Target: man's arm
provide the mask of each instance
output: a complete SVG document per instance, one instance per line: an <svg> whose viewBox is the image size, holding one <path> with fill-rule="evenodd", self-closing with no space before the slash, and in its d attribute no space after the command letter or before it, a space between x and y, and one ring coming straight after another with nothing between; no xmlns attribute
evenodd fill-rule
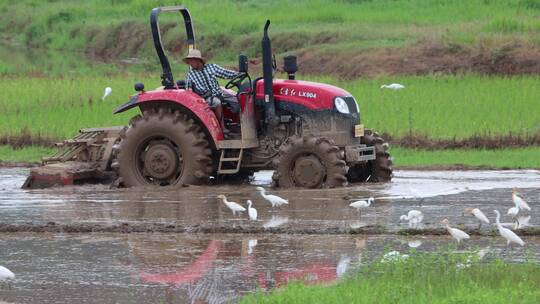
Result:
<svg viewBox="0 0 540 304"><path fill-rule="evenodd" d="M224 68L216 64L211 64L212 71L214 75L220 78L229 79L231 79L235 77L240 74L239 72L227 69Z"/></svg>

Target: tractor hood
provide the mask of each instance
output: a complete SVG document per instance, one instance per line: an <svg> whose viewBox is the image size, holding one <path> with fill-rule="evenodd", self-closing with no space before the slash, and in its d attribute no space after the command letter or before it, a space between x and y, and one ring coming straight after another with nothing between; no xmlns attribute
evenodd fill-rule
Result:
<svg viewBox="0 0 540 304"><path fill-rule="evenodd" d="M283 102L292 103L296 105L304 107L311 110L330 110L335 108L335 98L340 97L344 98L352 113L358 113L358 107L355 100L349 92L335 86L320 83L305 81L291 80L275 79L273 82L273 88L274 98L276 102ZM258 100L264 100L264 81L257 81L256 96Z"/></svg>

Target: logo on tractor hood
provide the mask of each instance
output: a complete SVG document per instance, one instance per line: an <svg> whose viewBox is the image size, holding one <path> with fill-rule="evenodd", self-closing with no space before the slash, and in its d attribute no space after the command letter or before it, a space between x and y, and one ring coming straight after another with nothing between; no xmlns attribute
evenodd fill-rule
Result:
<svg viewBox="0 0 540 304"><path fill-rule="evenodd" d="M317 94L313 92L307 91L298 90L298 91L294 89L290 89L287 87L283 87L281 88L280 89L280 95L287 96L295 96L308 98L312 99L316 99L317 98Z"/></svg>

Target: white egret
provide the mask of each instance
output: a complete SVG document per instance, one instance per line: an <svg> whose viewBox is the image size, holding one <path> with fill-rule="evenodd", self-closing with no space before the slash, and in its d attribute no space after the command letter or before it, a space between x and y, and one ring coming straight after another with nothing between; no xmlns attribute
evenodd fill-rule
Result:
<svg viewBox="0 0 540 304"><path fill-rule="evenodd" d="M353 202L349 204L349 206L355 208L359 213L361 209L363 209L369 207L374 200L374 199L375 198L371 197L366 200L362 200Z"/></svg>
<svg viewBox="0 0 540 304"><path fill-rule="evenodd" d="M516 188L513 188L512 193L512 198L515 205L521 210L526 210L530 211L531 209L525 200L523 199L517 194L518 192Z"/></svg>
<svg viewBox="0 0 540 304"><path fill-rule="evenodd" d="M417 210L410 210L407 215L401 215L400 217L400 221L408 221L408 224L409 228L417 228L418 225L422 222L423 218L423 214L421 211Z"/></svg>
<svg viewBox="0 0 540 304"><path fill-rule="evenodd" d="M249 218L254 221L257 220L257 216L258 214L256 209L254 208L252 208L252 204L251 200L247 200L248 212Z"/></svg>
<svg viewBox="0 0 540 304"><path fill-rule="evenodd" d="M236 212L243 212L247 210L242 206L235 202L228 202L225 196L221 194L216 197L220 199L221 199L224 204L233 212L233 215L236 215Z"/></svg>
<svg viewBox="0 0 540 304"><path fill-rule="evenodd" d="M511 230L502 226L500 222L500 214L498 210L493 210L496 214L496 224L500 234L503 237L507 240L507 245L508 247L511 243L515 243L524 246L524 241Z"/></svg>
<svg viewBox="0 0 540 304"><path fill-rule="evenodd" d="M7 280L7 279L11 279L15 278L15 274L5 267L4 266L0 266L0 281Z"/></svg>
<svg viewBox="0 0 540 304"><path fill-rule="evenodd" d="M468 239L471 237L465 232L461 230L456 228L452 228L449 226L449 222L448 219L442 219L444 220L440 223L444 224L447 230L454 239L456 239L456 240L458 244L462 241L460 240Z"/></svg>
<svg viewBox="0 0 540 304"><path fill-rule="evenodd" d="M107 98L112 92L112 88L110 87L106 87L104 91L104 94L102 98L102 101L104 101L106 97Z"/></svg>
<svg viewBox="0 0 540 304"><path fill-rule="evenodd" d="M405 86L401 84L395 83L393 83L389 85L384 84L379 88L383 89L384 88L394 90L400 90L405 88Z"/></svg>
<svg viewBox="0 0 540 304"><path fill-rule="evenodd" d="M507 215L509 215L513 217L516 217L517 216L519 212L519 208L517 206L515 207L509 208L507 212Z"/></svg>
<svg viewBox="0 0 540 304"><path fill-rule="evenodd" d="M484 223L489 224L490 222L489 220L481 210L477 208L466 208L465 211L475 216L475 218L479 220L480 223L478 229L480 229L483 222Z"/></svg>
<svg viewBox="0 0 540 304"><path fill-rule="evenodd" d="M256 187L257 190L260 191L261 196L272 204L272 207L280 206L284 204L288 204L288 201L278 196L274 195L266 194L266 190L262 187Z"/></svg>
<svg viewBox="0 0 540 304"><path fill-rule="evenodd" d="M520 229L529 226L529 222L531 218L530 214L526 216L520 216L516 218L514 225L514 229Z"/></svg>

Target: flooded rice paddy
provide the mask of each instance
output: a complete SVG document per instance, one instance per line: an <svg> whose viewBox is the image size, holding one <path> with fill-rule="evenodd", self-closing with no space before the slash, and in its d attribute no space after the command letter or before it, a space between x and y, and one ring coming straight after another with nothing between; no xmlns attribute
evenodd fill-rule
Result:
<svg viewBox="0 0 540 304"><path fill-rule="evenodd" d="M246 293L259 289L267 290L281 286L289 281L302 279L310 283L327 283L336 280L349 270L392 249L406 254L409 250L433 251L452 242L439 222L448 217L450 223L473 234L462 249L466 251L482 249L490 255L513 261L523 260L525 256L540 261L540 239L537 235L540 215L540 171L397 171L391 184L362 184L340 189L314 190L268 190L272 193L289 199L289 205L274 209L255 190L255 185L269 185L270 173L262 172L249 184L152 190L146 189L110 189L102 184L39 190L20 190L27 173L25 168L1 168L0 173L0 265L6 266L16 274L16 278L8 283L0 283L0 302L21 303L218 303L234 301ZM497 236L493 226L486 225L477 231L477 221L470 215L464 215L464 207L479 207L494 222L494 208L504 213L512 206L511 191L516 186L533 210L524 214L531 219L517 231L526 242L526 247L507 250L505 240ZM215 197L224 193L230 200L243 203L249 198L260 215L258 221L250 221L245 213L236 217ZM415 232L420 235L401 235L408 225L399 222L399 216L412 209L419 209L425 214L423 226ZM374 204L360 213L348 206L352 200L374 196ZM502 221L510 224L513 220L504 214Z"/></svg>

